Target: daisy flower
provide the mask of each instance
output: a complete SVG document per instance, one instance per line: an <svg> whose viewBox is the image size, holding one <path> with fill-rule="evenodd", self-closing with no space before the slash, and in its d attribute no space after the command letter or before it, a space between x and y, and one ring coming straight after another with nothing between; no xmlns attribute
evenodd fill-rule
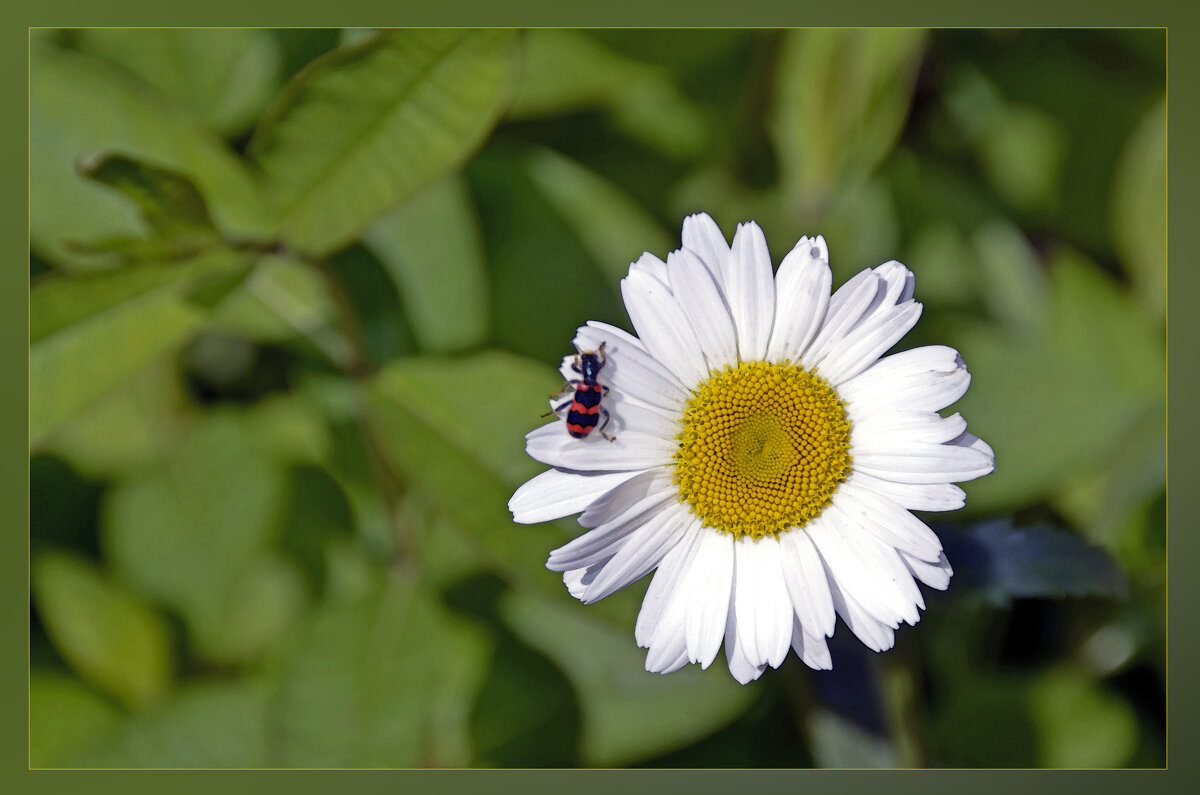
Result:
<svg viewBox="0 0 1200 795"><path fill-rule="evenodd" d="M731 246L711 217L699 213L683 221L682 247L662 260L648 253L632 264L620 288L637 337L605 323L589 321L572 341L579 352L605 350L598 381L611 389L604 401L614 442L597 435L576 439L557 421L527 434L527 454L552 468L521 486L508 503L516 521L534 524L581 512L578 522L588 531L550 553L547 568L562 572L568 592L585 603L595 602L654 571L636 623L635 641L647 650L646 670L667 674L691 662L709 667L723 643L729 671L743 685L782 663L791 648L812 669L832 668L827 643L838 617L873 651L890 649L900 623L916 624L925 605L916 581L942 591L953 574L935 532L909 512L957 510L965 496L956 484L994 471L993 450L967 431L962 416L937 413L964 395L970 379L961 357L950 347L930 346L882 356L914 326L921 314L911 271L895 260L857 274L833 293L825 239L802 237L774 272L764 234L753 221L739 225ZM562 364L564 377L578 381L571 355Z"/></svg>

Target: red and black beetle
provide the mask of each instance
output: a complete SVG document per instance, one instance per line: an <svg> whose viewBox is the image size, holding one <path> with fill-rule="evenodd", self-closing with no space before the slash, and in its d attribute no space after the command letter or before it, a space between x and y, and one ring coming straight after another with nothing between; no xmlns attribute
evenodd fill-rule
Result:
<svg viewBox="0 0 1200 795"><path fill-rule="evenodd" d="M604 432L611 418L608 412L601 404L601 399L608 394L610 388L597 382L599 371L607 364L603 341L596 351L578 352L571 367L582 378L565 382L564 387L555 397L573 390L572 400L565 401L543 416L562 415L563 410L567 412L566 419L567 430L572 437L584 439L594 430L611 442L616 440Z"/></svg>

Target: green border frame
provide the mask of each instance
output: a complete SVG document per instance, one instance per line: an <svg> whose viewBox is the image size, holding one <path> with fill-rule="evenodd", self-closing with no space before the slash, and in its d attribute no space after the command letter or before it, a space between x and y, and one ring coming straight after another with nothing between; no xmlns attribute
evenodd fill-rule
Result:
<svg viewBox="0 0 1200 795"><path fill-rule="evenodd" d="M172 791L171 795L284 788L290 793L326 792L349 785L357 792L453 793L480 789L521 792L568 789L577 793L682 789L700 793L744 789L813 787L963 790L1008 795L1014 787L1041 791L1081 782L1060 777L1089 776L1088 787L1173 791L1170 780L1190 778L1196 755L1189 753L1197 715L1196 640L1188 630L1199 584L1188 572L1199 542L1190 522L1200 513L1196 466L1189 452L1200 447L1200 424L1191 408L1200 387L1187 342L1200 337L1200 313L1187 310L1200 282L1198 247L1189 221L1200 216L1199 176L1200 104L1192 100L1200 59L1200 22L1168 0L1047 3L1042 0L952 4L950 0L866 1L852 7L781 0L742 0L735 5L673 1L652 6L641 0L567 4L559 0L518 0L501 5L480 0L449 0L412 9L390 0L349 0L338 4L216 1L172 8L145 0L110 0L102 5L86 0L43 0L14 11L0 50L5 119L28 118L28 26L613 26L776 27L797 26L1064 27L1166 27L1168 31L1168 136L1175 144L1168 154L1168 245L1169 257L1168 340L1185 353L1168 364L1168 544L1177 575L1168 585L1168 599L1183 627L1168 645L1168 665L1177 672L1168 690L1168 768L1167 772L945 771L882 772L792 771L306 771L254 772L29 771L27 760L27 654L13 647L3 657L4 742L0 747L0 787L24 793ZM4 439L2 502L14 517L2 561L3 626L13 637L28 638L28 456L17 440L29 437L19 418L27 415L27 270L14 264L4 272L1 355L17 376L3 397L14 404L0 413ZM17 175L28 174L28 125L5 124L0 160L4 167L2 238L16 263L28 256L28 194Z"/></svg>

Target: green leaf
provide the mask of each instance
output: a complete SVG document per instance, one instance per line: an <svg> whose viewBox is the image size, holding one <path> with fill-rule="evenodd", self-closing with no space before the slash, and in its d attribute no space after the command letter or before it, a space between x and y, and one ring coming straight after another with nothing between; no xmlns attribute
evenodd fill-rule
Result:
<svg viewBox="0 0 1200 795"><path fill-rule="evenodd" d="M120 713L116 708L72 677L34 670L29 676L29 766L34 769L59 766L74 753L93 744L118 721Z"/></svg>
<svg viewBox="0 0 1200 795"><path fill-rule="evenodd" d="M991 476L966 484L970 510L983 511L1028 503L1054 494L1073 480L1078 473L1112 460L1124 434L1163 401L1165 360L1161 335L1101 269L1065 248L1056 253L1049 264L1050 295L1042 337L1011 333L993 325L972 325L960 331L956 342L973 376L972 387L957 406L970 423L972 432L985 439L996 450L997 470Z"/></svg>
<svg viewBox="0 0 1200 795"><path fill-rule="evenodd" d="M79 49L129 71L216 131L227 134L241 132L262 109L279 86L282 50L271 31L251 28L193 29L148 29L93 28L76 30Z"/></svg>
<svg viewBox="0 0 1200 795"><path fill-rule="evenodd" d="M30 85L30 238L34 250L63 268L94 267L96 258L84 259L64 246L67 240L84 241L116 237L139 237L144 230L133 208L123 197L85 179L75 170L78 159L100 152L118 153L180 174L195 184L206 200L216 226L231 236L250 237L261 235L265 229L257 189L246 169L222 142L160 96L145 89L141 81L92 57L42 46L31 50Z"/></svg>
<svg viewBox="0 0 1200 795"><path fill-rule="evenodd" d="M279 710L274 731L280 742L283 765L310 767L407 767L462 766L468 762L467 716L483 672L486 644L479 631L450 615L417 581L395 572L362 599L328 604L317 613L280 672Z"/></svg>
<svg viewBox="0 0 1200 795"><path fill-rule="evenodd" d="M788 31L780 55L773 106L768 122L779 164L780 180L787 201L806 214L818 209L844 186L851 186L869 176L893 146L908 113L914 81L924 51L926 32L911 29L865 30L812 29Z"/></svg>
<svg viewBox="0 0 1200 795"><path fill-rule="evenodd" d="M812 752L817 765L823 768L837 768L872 769L897 768L902 766L900 755L888 740L870 733L849 719L829 710L815 708L807 718L807 727L811 740Z"/></svg>
<svg viewBox="0 0 1200 795"><path fill-rule="evenodd" d="M556 29L537 29L524 32L521 79L508 114L511 119L540 118L594 108L607 110L615 124L631 136L672 157L689 157L701 152L709 135L707 120L700 109L678 89L666 70L625 57L607 48L586 32Z"/></svg>
<svg viewBox="0 0 1200 795"><path fill-rule="evenodd" d="M73 555L57 552L44 552L34 557L31 575L35 603L50 636L59 652L80 677L113 696L131 709L143 710L160 701L169 689L173 668L168 630L162 618L134 595L102 574L90 563Z"/></svg>
<svg viewBox="0 0 1200 795"><path fill-rule="evenodd" d="M396 286L407 317L422 349L431 352L446 352L474 347L485 339L489 330L489 298L486 257L476 212L465 182L456 175L439 181L419 193L398 209L373 224L364 235L364 244L383 264Z"/></svg>
<svg viewBox="0 0 1200 795"><path fill-rule="evenodd" d="M626 275L630 263L647 250L662 257L679 245L662 228L649 212L614 184L576 162L550 149L535 149L527 156L526 164L533 182L579 239L616 290L618 281Z"/></svg>
<svg viewBox="0 0 1200 795"><path fill-rule="evenodd" d="M1050 299L1048 281L1042 265L1028 240L1017 227L1002 221L994 221L977 229L972 238L981 284L981 294L992 316L1016 335L1036 336L1045 332Z"/></svg>
<svg viewBox="0 0 1200 795"><path fill-rule="evenodd" d="M942 534L947 556L955 570L955 587L969 590L993 605L1006 606L1015 598L1053 598L1095 596L1120 597L1126 593L1127 586L1123 574L1107 554L1075 534L1046 527L1013 528L1005 519L977 524L961 532L950 531Z"/></svg>
<svg viewBox="0 0 1200 795"><path fill-rule="evenodd" d="M143 218L152 231L162 235L175 235L207 233L211 240L214 229L205 200L192 181L178 172L163 168L119 154L103 153L79 161L78 167L83 176L105 185L123 194L138 206Z"/></svg>
<svg viewBox="0 0 1200 795"><path fill-rule="evenodd" d="M608 627L595 619L592 607L512 592L501 602L501 615L520 637L558 662L579 693L583 715L582 755L585 765L615 767L632 765L700 739L734 720L757 697L753 690L735 683L719 661L704 672L695 665L666 676L645 671L645 650L638 648L633 636L632 620L623 630Z"/></svg>
<svg viewBox="0 0 1200 795"><path fill-rule="evenodd" d="M978 155L990 182L998 193L1012 205L1024 211L1055 209L1058 201L1064 165L1068 151L1068 135L1063 125L1055 116L1029 105L1007 104L998 109L985 126L977 142Z"/></svg>
<svg viewBox="0 0 1200 795"><path fill-rule="evenodd" d="M1109 223L1110 235L1127 273L1132 277L1138 304L1158 321L1165 315L1167 270L1166 259L1166 101L1164 97L1148 110L1126 144L1114 174L1110 202Z"/></svg>
<svg viewBox="0 0 1200 795"><path fill-rule="evenodd" d="M352 239L370 223L405 200L426 184L456 167L482 141L500 112L513 64L513 32L498 30L421 30L392 32L327 54L298 73L260 123L248 150L263 174L285 239L298 248L313 254L330 253Z"/></svg>
<svg viewBox="0 0 1200 795"><path fill-rule="evenodd" d="M102 541L108 555L126 582L172 607L183 617L197 655L211 661L239 663L255 659L278 640L304 599L302 575L272 551L285 488L281 466L257 446L252 421L231 411L206 414L158 465L120 481L110 494L102 518Z"/></svg>
<svg viewBox="0 0 1200 795"><path fill-rule="evenodd" d="M269 683L259 678L249 678L236 681L192 684L180 690L170 701L154 712L133 717L116 726L103 741L70 757L65 763L75 767L122 768L262 768L277 764L268 722L271 694Z"/></svg>
<svg viewBox="0 0 1200 795"><path fill-rule="evenodd" d="M191 278L207 273L234 270L241 266L239 258L227 252L215 252L172 267L151 265L41 281L30 291L30 441L34 450L42 446L53 432L101 397L123 384L160 355L173 349L198 327L203 315L186 301L183 294Z"/></svg>
<svg viewBox="0 0 1200 795"><path fill-rule="evenodd" d="M1129 703L1080 672L1062 666L1043 675L1028 694L1028 701L1039 739L1041 766L1049 768L1116 768L1128 764L1137 746L1138 722Z"/></svg>

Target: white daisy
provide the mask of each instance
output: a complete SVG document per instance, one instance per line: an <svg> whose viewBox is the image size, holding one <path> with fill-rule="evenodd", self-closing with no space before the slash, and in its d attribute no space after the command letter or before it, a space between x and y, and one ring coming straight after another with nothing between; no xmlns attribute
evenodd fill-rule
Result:
<svg viewBox="0 0 1200 795"><path fill-rule="evenodd" d="M835 630L835 613L865 645L879 652L891 647L900 622L916 624L925 605L915 580L945 590L952 573L936 534L909 511L949 511L963 506L964 494L956 484L994 471L992 448L966 431L962 416L937 414L964 394L970 378L956 350L941 346L923 347L879 358L916 324L922 306L913 300L914 276L898 261L860 272L833 294L824 238L802 238L773 273L765 237L753 221L739 225L731 247L711 217L700 213L684 220L681 247L663 261L647 253L634 263L620 286L638 338L605 323L588 322L573 341L579 351L596 351L604 344L605 362L597 380L612 389L602 402L611 415L612 444L595 434L575 439L556 421L527 434L528 455L554 468L521 485L508 504L518 523L542 522L581 512L578 522L589 531L550 553L547 568L562 572L570 594L589 604L655 571L636 623L636 641L648 650L646 670L667 674L690 662L709 667L723 643L730 672L742 684L783 663L790 648L813 669L832 667L826 641ZM573 355L563 361L563 376L578 380Z"/></svg>

